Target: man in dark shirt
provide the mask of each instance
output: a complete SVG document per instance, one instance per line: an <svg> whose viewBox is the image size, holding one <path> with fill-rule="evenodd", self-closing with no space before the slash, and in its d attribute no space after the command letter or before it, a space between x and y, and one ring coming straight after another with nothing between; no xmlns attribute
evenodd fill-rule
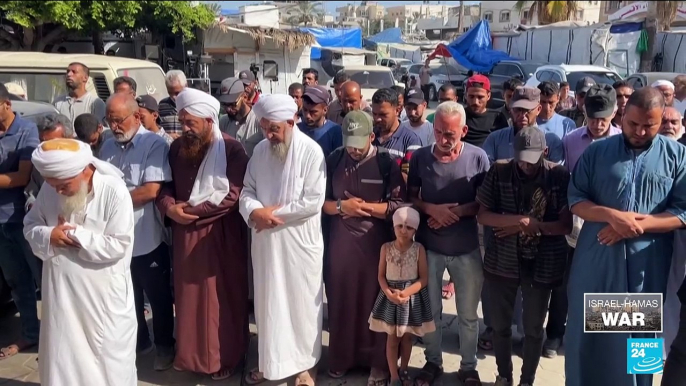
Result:
<svg viewBox="0 0 686 386"><path fill-rule="evenodd" d="M318 85L318 72L317 70L312 68L308 68L303 70L303 80L302 84L307 87L309 86L313 86Z"/></svg>
<svg viewBox="0 0 686 386"><path fill-rule="evenodd" d="M318 143L321 147L326 158L331 153L336 149L342 145L342 141L341 126L326 119L329 97L328 90L323 86L308 86L303 97L303 104L302 108L303 114L303 120L297 125L300 130Z"/></svg>
<svg viewBox="0 0 686 386"><path fill-rule="evenodd" d="M617 111L612 121L612 125L621 129L622 125L622 121L628 100L631 95L634 91L633 86L629 82L624 80L620 80L615 82L612 87L615 89L617 97Z"/></svg>
<svg viewBox="0 0 686 386"><path fill-rule="evenodd" d="M511 352L512 337L511 326L517 292L521 286L524 307L523 318L524 332L523 363L519 385L533 385L536 371L541 355L544 333L543 324L546 317L551 290L562 283L566 267L567 245L565 237L572 230L572 217L567 204L567 189L570 177L566 168L543 159L547 148L545 134L536 127L526 127L516 133L514 140L514 159L493 164L477 194L477 201L480 205L478 220L484 227L493 227L493 235L485 238L484 277L489 290L488 304L493 332L493 344L498 370L497 385L510 386L513 380Z"/></svg>
<svg viewBox="0 0 686 386"><path fill-rule="evenodd" d="M500 112L508 123L508 126L512 126L512 115L510 109L510 104L514 93L517 87L521 87L524 86L524 82L520 78L514 77L506 81L503 86L503 92L504 104L499 110Z"/></svg>
<svg viewBox="0 0 686 386"><path fill-rule="evenodd" d="M584 77L577 82L575 90L576 106L573 108L560 112L560 115L572 119L575 123L577 128L584 126L586 122L585 114L583 110L585 97L589 89L597 84L593 78L589 77Z"/></svg>
<svg viewBox="0 0 686 386"><path fill-rule="evenodd" d="M480 147L491 132L497 130L508 127L508 123L505 117L496 110L487 109L487 105L491 95L490 89L491 89L490 81L486 76L477 74L469 78L466 83L466 101L467 105L466 114L466 122L469 129L463 141Z"/></svg>

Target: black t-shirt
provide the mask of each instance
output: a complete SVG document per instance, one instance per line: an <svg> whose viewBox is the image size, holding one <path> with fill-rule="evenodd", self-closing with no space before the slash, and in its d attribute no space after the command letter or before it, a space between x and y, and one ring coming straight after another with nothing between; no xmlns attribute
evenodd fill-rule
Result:
<svg viewBox="0 0 686 386"><path fill-rule="evenodd" d="M476 146L481 147L483 143L491 132L508 127L509 125L507 119L504 114L497 110L488 109L484 114L478 114L466 108L466 123L468 127L468 131L463 140L466 142Z"/></svg>

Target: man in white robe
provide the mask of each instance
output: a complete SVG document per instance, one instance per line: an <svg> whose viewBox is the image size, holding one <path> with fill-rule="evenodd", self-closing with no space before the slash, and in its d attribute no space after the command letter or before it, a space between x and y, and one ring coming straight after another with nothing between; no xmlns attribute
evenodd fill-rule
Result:
<svg viewBox="0 0 686 386"><path fill-rule="evenodd" d="M43 260L42 313L42 327L40 332L39 371L42 386L133 386L137 385L136 360L137 325L130 269L134 235L134 218L132 200L121 173L116 167L94 158L88 145L73 139L55 139L42 143L33 153L32 162L45 181L30 212L24 217L24 234L35 255Z"/></svg>
<svg viewBox="0 0 686 386"><path fill-rule="evenodd" d="M323 152L317 143L299 131L295 123L297 107L292 98L286 95L263 95L253 109L266 138L256 146L249 162L240 198L239 211L252 230L252 260L254 276L255 317L259 336L258 350L259 368L251 371L246 378L246 383L255 384L265 380L278 380L297 375L296 385L314 385L316 373L314 369L320 357L323 313L323 241L321 227L321 210L325 200L326 170Z"/></svg>

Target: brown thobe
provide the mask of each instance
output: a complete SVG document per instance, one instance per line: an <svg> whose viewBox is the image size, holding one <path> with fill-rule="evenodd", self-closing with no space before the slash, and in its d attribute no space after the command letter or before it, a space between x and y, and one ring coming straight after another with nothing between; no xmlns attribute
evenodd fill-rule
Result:
<svg viewBox="0 0 686 386"><path fill-rule="evenodd" d="M184 370L208 374L213 373L225 368L232 369L243 359L249 344L247 264L247 228L237 208L244 176L249 158L241 144L224 133L227 164L226 174L230 185L230 192L218 206L207 202L185 209L186 213L196 215L200 218L187 226L172 222L173 248L173 264L177 334L177 347L174 366ZM173 181L164 185L156 204L164 217L171 205L188 201L201 161L190 162L179 154L182 141L175 141L170 147L169 160L172 171Z"/></svg>
<svg viewBox="0 0 686 386"><path fill-rule="evenodd" d="M391 192L390 201L386 197L381 172L374 147L372 154L359 163L345 154L333 171L333 175L327 178L327 200L346 200L345 191L370 203L389 202L388 220L369 217L344 219L340 216L330 216L330 229L329 248L327 292L329 329L329 368L333 371L347 371L356 367L371 367L379 369L387 369L387 362L385 354L386 335L370 331L368 320L380 288L378 282L378 270L381 246L392 239L392 224L389 220L392 213L402 202L405 195L405 186L399 166L393 162L387 190Z"/></svg>

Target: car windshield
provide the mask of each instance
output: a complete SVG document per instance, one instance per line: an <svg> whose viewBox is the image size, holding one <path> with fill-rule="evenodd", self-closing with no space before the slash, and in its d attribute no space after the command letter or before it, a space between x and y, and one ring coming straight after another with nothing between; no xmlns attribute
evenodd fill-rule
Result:
<svg viewBox="0 0 686 386"><path fill-rule="evenodd" d="M343 71L349 76L351 80L359 84L361 88L376 89L389 88L395 86L395 82L391 71L358 70L353 70L347 69Z"/></svg>
<svg viewBox="0 0 686 386"><path fill-rule="evenodd" d="M456 68L452 66L448 65L441 65L443 66L433 67L431 68L431 72L435 75L458 75L462 74L462 72Z"/></svg>
<svg viewBox="0 0 686 386"><path fill-rule="evenodd" d="M572 88L575 87L576 83L580 80L585 77L590 77L600 84L607 84L611 85L615 82L622 79L616 74L608 71L606 72L600 72L602 71L594 72L585 71L583 72L575 72L567 73L567 81Z"/></svg>
<svg viewBox="0 0 686 386"><path fill-rule="evenodd" d="M535 73L538 68L539 67L543 65L543 64L522 63L520 63L523 70L525 74L524 74L526 78L527 78Z"/></svg>

